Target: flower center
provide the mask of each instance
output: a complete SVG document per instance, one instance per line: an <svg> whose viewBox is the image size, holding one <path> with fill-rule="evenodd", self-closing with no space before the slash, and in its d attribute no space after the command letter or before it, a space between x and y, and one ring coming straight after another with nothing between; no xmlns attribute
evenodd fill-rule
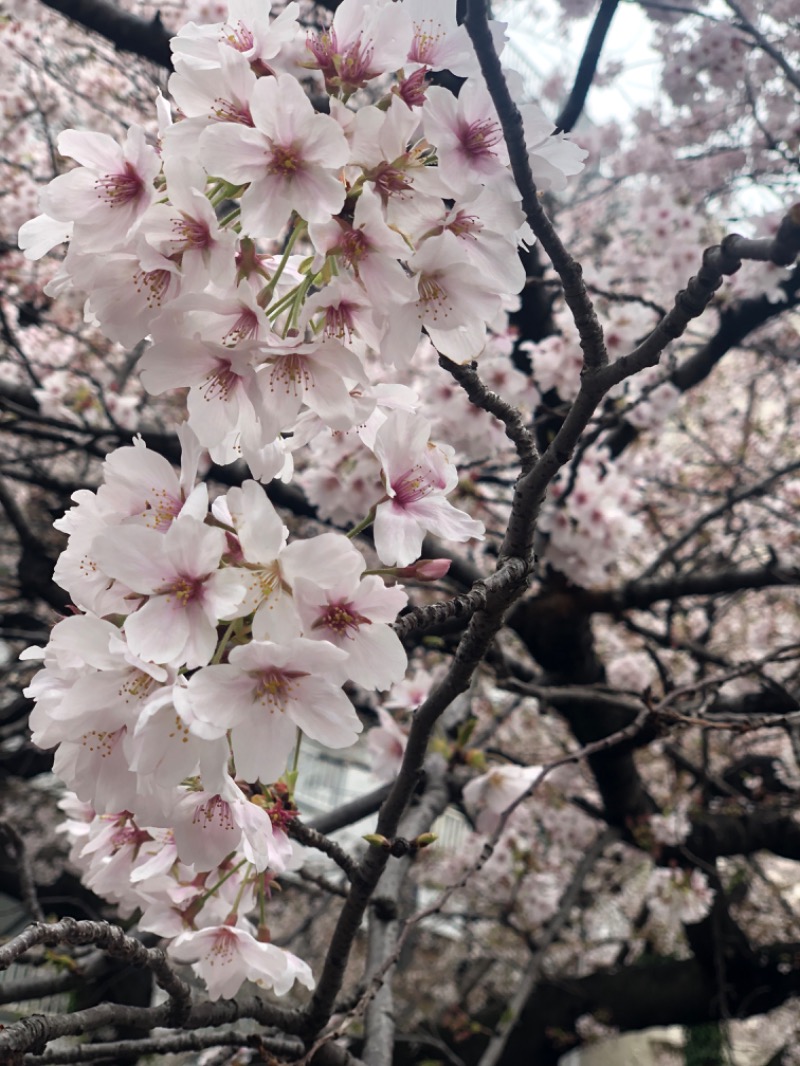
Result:
<svg viewBox="0 0 800 1066"><path fill-rule="evenodd" d="M396 163L390 163L384 161L376 166L373 170L366 175L374 184L375 188L385 203L392 194L402 193L412 188L412 182L403 168Z"/></svg>
<svg viewBox="0 0 800 1066"><path fill-rule="evenodd" d="M96 180L95 185L99 195L110 207L124 206L137 201L141 196L144 190L144 182L131 163L126 163L123 172L115 174L108 174Z"/></svg>
<svg viewBox="0 0 800 1066"><path fill-rule="evenodd" d="M502 140L502 132L498 123L489 119L461 125L458 134L459 142L467 155L475 159L494 158L492 148Z"/></svg>
<svg viewBox="0 0 800 1066"><path fill-rule="evenodd" d="M475 216L468 215L463 211L459 211L456 216L445 228L458 237L471 237L477 241L477 235L483 230L483 223Z"/></svg>
<svg viewBox="0 0 800 1066"><path fill-rule="evenodd" d="M232 347L244 340L257 338L259 331L259 320L254 311L249 308L243 308L233 325L223 337L222 342L227 346Z"/></svg>
<svg viewBox="0 0 800 1066"><path fill-rule="evenodd" d="M329 604L327 608L314 623L312 629L326 628L338 636L353 639L361 625L370 625L371 621L357 612L353 604L345 601L338 602Z"/></svg>
<svg viewBox="0 0 800 1066"><path fill-rule="evenodd" d="M296 396L302 396L305 390L313 388L314 380L308 361L303 355L293 354L277 358L273 364L270 376L270 390L273 391L282 384L287 395L292 393Z"/></svg>
<svg viewBox="0 0 800 1066"><path fill-rule="evenodd" d="M421 67L408 77L400 80L394 89L409 108L420 107L424 104L426 98L427 80L428 71L425 67Z"/></svg>
<svg viewBox="0 0 800 1066"><path fill-rule="evenodd" d="M139 271L134 274L133 281L136 292L145 294L146 304L149 309L161 307L165 296L171 284L173 276L171 272L163 267L149 272Z"/></svg>
<svg viewBox="0 0 800 1066"><path fill-rule="evenodd" d="M99 754L101 758L106 758L111 755L117 742L123 733L124 728L113 732L92 730L84 734L82 738L82 743L83 747L88 748L89 752Z"/></svg>
<svg viewBox="0 0 800 1066"><path fill-rule="evenodd" d="M443 318L447 319L449 312L449 294L441 282L440 276L436 274L422 274L418 280L419 306L418 316L420 319L429 316L436 322L441 312Z"/></svg>
<svg viewBox="0 0 800 1066"><path fill-rule="evenodd" d="M247 104L221 98L215 98L209 119L241 124L252 128L254 124L250 110Z"/></svg>
<svg viewBox="0 0 800 1066"><path fill-rule="evenodd" d="M414 35L411 48L408 55L408 60L430 65L434 60L436 47L444 35L441 24L434 22L431 18L420 22L413 22Z"/></svg>
<svg viewBox="0 0 800 1066"><path fill-rule="evenodd" d="M303 169L302 157L293 143L289 145L273 145L271 151L268 164L268 173L274 175L290 179Z"/></svg>
<svg viewBox="0 0 800 1066"><path fill-rule="evenodd" d="M127 677L118 690L118 694L127 705L133 701L140 702L148 697L156 683L151 676L143 671L135 670Z"/></svg>
<svg viewBox="0 0 800 1066"><path fill-rule="evenodd" d="M221 35L221 40L225 42L241 53L251 50L254 44L254 37L251 29L246 26L239 20L235 26L228 26L228 32Z"/></svg>
<svg viewBox="0 0 800 1066"><path fill-rule="evenodd" d="M358 262L370 251L370 243L362 230L349 227L343 231L340 244L342 258L357 271Z"/></svg>
<svg viewBox="0 0 800 1066"><path fill-rule="evenodd" d="M326 336L349 342L355 327L353 312L355 305L342 301L339 305L326 307L323 332Z"/></svg>
<svg viewBox="0 0 800 1066"><path fill-rule="evenodd" d="M348 92L352 92L365 85L375 74L371 67L374 49L371 44L362 45L361 36L344 54L339 56L336 65L339 78L343 89Z"/></svg>
<svg viewBox="0 0 800 1066"><path fill-rule="evenodd" d="M254 702L258 702L272 713L276 710L283 712L287 701L292 699L295 687L294 682L298 679L309 675L300 671L283 670L276 668L271 668L254 675L256 682L253 698Z"/></svg>
<svg viewBox="0 0 800 1066"><path fill-rule="evenodd" d="M392 488L395 494L394 500L401 506L406 506L428 496L438 488L443 486L435 484L429 472L425 471L420 466L415 466L401 475L397 480L392 482Z"/></svg>
<svg viewBox="0 0 800 1066"><path fill-rule="evenodd" d="M167 595L167 601L170 602L173 596L180 606L184 608L193 603L203 601L204 578L190 577L181 575L178 579L171 583L164 591Z"/></svg>
<svg viewBox="0 0 800 1066"><path fill-rule="evenodd" d="M220 829L230 832L236 828L229 803L220 796L215 795L196 808L193 818L193 824L200 824L203 829L213 824Z"/></svg>
<svg viewBox="0 0 800 1066"><path fill-rule="evenodd" d="M220 399L224 402L227 402L231 394L235 389L240 377L234 372L230 363L223 361L218 361L216 367L205 378L201 390L206 400Z"/></svg>
<svg viewBox="0 0 800 1066"><path fill-rule="evenodd" d="M173 241L179 246L178 250L181 251L192 248L207 249L213 243L208 225L204 222L185 215L172 221L172 227L175 235Z"/></svg>
<svg viewBox="0 0 800 1066"><path fill-rule="evenodd" d="M315 37L309 36L306 41L306 48L314 57L316 68L322 72L327 83L336 75L335 58L338 48L338 44L335 31L331 30L322 33Z"/></svg>
<svg viewBox="0 0 800 1066"><path fill-rule="evenodd" d="M225 927L221 927L215 937L214 944L210 954L209 965L213 966L216 960L224 964L228 964L238 952L238 939L234 933Z"/></svg>

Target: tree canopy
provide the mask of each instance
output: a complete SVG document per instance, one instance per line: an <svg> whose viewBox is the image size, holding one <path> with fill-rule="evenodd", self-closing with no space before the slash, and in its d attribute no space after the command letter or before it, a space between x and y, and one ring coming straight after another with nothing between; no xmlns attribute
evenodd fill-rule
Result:
<svg viewBox="0 0 800 1066"><path fill-rule="evenodd" d="M0 1033L0 1061L23 1064L155 1062L342 1064L554 1065L566 1051L613 1034L673 1023L689 1027L722 1062L743 1022L762 1066L798 1063L800 677L800 316L800 25L794 0L657 1L403 2L26 0L2 15L0 374L3 700L0 728L0 889L25 912L0 949L2 1003L16 1005ZM522 18L535 36L561 41L557 67L513 54L505 39ZM657 91L610 115L640 58L653 66ZM635 17L642 54L607 59L609 33ZM336 803L314 807L323 765L339 784Z"/></svg>

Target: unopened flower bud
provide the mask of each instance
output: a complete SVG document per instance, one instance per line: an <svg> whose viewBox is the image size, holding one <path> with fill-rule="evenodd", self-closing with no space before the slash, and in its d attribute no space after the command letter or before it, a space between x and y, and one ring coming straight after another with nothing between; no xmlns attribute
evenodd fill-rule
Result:
<svg viewBox="0 0 800 1066"><path fill-rule="evenodd" d="M384 849L388 849L391 847L391 843L385 836L378 834L367 834L362 837L369 845L380 847Z"/></svg>
<svg viewBox="0 0 800 1066"><path fill-rule="evenodd" d="M422 559L409 566L396 569L396 576L400 578L409 578L421 581L435 581L445 576L449 570L451 563L450 559Z"/></svg>
<svg viewBox="0 0 800 1066"><path fill-rule="evenodd" d="M483 752L475 749L471 749L464 753L464 761L470 768L484 772L486 768L486 760Z"/></svg>
<svg viewBox="0 0 800 1066"><path fill-rule="evenodd" d="M438 839L438 835L432 832L428 832L418 835L413 842L414 847L419 849L424 848L434 843Z"/></svg>

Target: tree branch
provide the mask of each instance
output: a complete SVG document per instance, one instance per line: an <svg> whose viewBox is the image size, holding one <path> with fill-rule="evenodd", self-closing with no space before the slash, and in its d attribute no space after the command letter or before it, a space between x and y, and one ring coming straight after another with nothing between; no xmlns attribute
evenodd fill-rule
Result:
<svg viewBox="0 0 800 1066"><path fill-rule="evenodd" d="M602 0L589 33L570 95L556 120L556 127L558 131L569 132L574 128L582 112L595 75L604 43L614 15L618 6L619 0Z"/></svg>
<svg viewBox="0 0 800 1066"><path fill-rule="evenodd" d="M608 358L603 339L603 332L582 278L582 269L567 251L540 203L529 163L522 119L508 89L489 29L485 2L481 0L469 0L465 25L473 43L487 87L497 110L508 150L513 176L522 197L522 205L532 229L551 261L562 282L565 299L573 315L587 367L600 367L607 364Z"/></svg>
<svg viewBox="0 0 800 1066"><path fill-rule="evenodd" d="M119 51L131 52L168 70L172 71L172 61L169 40L174 35L164 27L159 13L149 21L129 13L107 0L40 0L43 4L86 29L105 38Z"/></svg>

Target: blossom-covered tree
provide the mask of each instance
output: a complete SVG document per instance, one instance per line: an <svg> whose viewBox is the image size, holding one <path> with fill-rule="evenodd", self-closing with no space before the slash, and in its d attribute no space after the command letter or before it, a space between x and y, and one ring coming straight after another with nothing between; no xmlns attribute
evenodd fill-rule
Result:
<svg viewBox="0 0 800 1066"><path fill-rule="evenodd" d="M593 1038L669 1022L698 1027L722 1050L745 1020L765 1064L800 1062L797 865L800 476L798 401L800 35L793 3L558 1L490 11L483 0L174 3L29 0L3 15L1 366L5 686L1 888L21 901L32 923L0 947L0 968L25 956L50 966L1 986L5 1003L74 992L74 1010L24 1017L0 1030L0 1060L18 1063L123 1062L176 1053L199 1062L546 1064ZM626 68L602 58L608 27L635 8L659 64L660 94L625 118L603 119L595 90L626 85ZM310 744L345 771L353 747L369 752L375 787L315 818L304 801ZM563 59L532 95L507 40L520 17L564 33ZM36 837L35 822L52 822L58 799L64 848ZM119 993L119 968L133 966L145 977Z"/></svg>

